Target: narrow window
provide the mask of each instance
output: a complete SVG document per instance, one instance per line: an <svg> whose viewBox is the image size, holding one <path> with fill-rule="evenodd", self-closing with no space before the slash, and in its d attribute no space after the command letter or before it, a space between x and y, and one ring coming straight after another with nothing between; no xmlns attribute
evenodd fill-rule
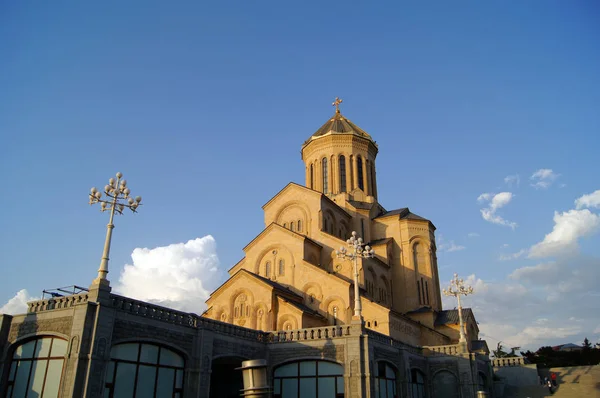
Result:
<svg viewBox="0 0 600 398"><path fill-rule="evenodd" d="M290 230L293 231L294 231L294 224L293 220L290 224Z"/></svg>
<svg viewBox="0 0 600 398"><path fill-rule="evenodd" d="M343 155L339 157L339 170L340 182L340 186L339 188L340 192L346 192L346 168L345 155L344 157Z"/></svg>
<svg viewBox="0 0 600 398"><path fill-rule="evenodd" d="M234 317L237 318L239 317L239 310L236 306L234 312Z"/></svg>
<svg viewBox="0 0 600 398"><path fill-rule="evenodd" d="M374 165L375 164L371 163L370 168L371 184L371 191L370 191L372 196L376 196L375 187L376 185L374 173Z"/></svg>
<svg viewBox="0 0 600 398"><path fill-rule="evenodd" d="M421 282L417 281L417 286L418 294L419 304L422 304L421 299L421 290L420 283Z"/></svg>
<svg viewBox="0 0 600 398"><path fill-rule="evenodd" d="M424 304L426 303L425 298L425 286L422 276L421 278L421 282L422 298L422 304Z"/></svg>
<svg viewBox="0 0 600 398"><path fill-rule="evenodd" d="M328 171L327 158L323 158L322 162L322 166L323 186L323 193L327 194L328 192Z"/></svg>
<svg viewBox="0 0 600 398"><path fill-rule="evenodd" d="M310 167L310 188L313 189L314 189L314 173L313 164L311 164Z"/></svg>
<svg viewBox="0 0 600 398"><path fill-rule="evenodd" d="M428 283L429 282L425 281L426 297L426 302L428 306L430 304L429 300Z"/></svg>
<svg viewBox="0 0 600 398"><path fill-rule="evenodd" d="M249 307L247 304L246 309L246 316L249 317Z"/></svg>
<svg viewBox="0 0 600 398"><path fill-rule="evenodd" d="M358 189L364 190L363 168L362 158L359 155L359 157L357 157L357 174Z"/></svg>
<svg viewBox="0 0 600 398"><path fill-rule="evenodd" d="M284 222L283 227L287 229L288 227L287 223L285 223Z"/></svg>
<svg viewBox="0 0 600 398"><path fill-rule="evenodd" d="M279 271L278 269L279 275L284 275L285 271L285 264L283 259L280 259L279 262Z"/></svg>
<svg viewBox="0 0 600 398"><path fill-rule="evenodd" d="M297 223L297 231L300 232L302 231L301 220L298 220Z"/></svg>
<svg viewBox="0 0 600 398"><path fill-rule="evenodd" d="M271 273L271 262L269 261L267 261L265 267L265 274L267 278L269 278Z"/></svg>

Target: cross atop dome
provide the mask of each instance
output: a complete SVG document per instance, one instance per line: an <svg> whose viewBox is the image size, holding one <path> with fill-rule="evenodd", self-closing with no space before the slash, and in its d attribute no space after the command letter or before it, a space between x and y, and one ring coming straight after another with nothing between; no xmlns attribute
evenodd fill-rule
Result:
<svg viewBox="0 0 600 398"><path fill-rule="evenodd" d="M334 102L331 105L336 107L336 113L338 114L340 113L339 106L343 101L343 100L338 97L336 97Z"/></svg>

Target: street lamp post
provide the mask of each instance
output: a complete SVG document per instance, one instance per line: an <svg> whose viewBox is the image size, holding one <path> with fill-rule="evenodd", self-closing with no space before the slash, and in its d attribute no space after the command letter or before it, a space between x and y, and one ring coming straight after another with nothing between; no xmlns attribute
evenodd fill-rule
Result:
<svg viewBox="0 0 600 398"><path fill-rule="evenodd" d="M99 283L107 283L108 264L112 233L114 227L113 220L115 212L122 214L125 208L129 208L133 213L137 212L137 208L141 205L142 198L138 195L135 199L130 196L130 190L127 186L127 181L122 178L122 173L118 172L115 179L110 177L108 184L104 188L104 193L107 199L102 199L102 192L93 187L89 195L89 205L100 203L102 212L106 211L110 211L110 215L103 253L96 281Z"/></svg>
<svg viewBox="0 0 600 398"><path fill-rule="evenodd" d="M461 294L466 296L473 293L473 287L464 285L464 280L458 278L458 274L454 272L454 278L450 281L450 285L447 289L443 289L443 294L447 296L453 296L457 298L458 303L459 325L460 330L460 334L459 343L466 343L466 339L462 314L461 299Z"/></svg>
<svg viewBox="0 0 600 398"><path fill-rule="evenodd" d="M354 318L362 321L362 306L359 291L359 281L358 258L370 258L374 257L374 251L371 247L367 245L363 247L363 239L357 236L357 234L354 230L351 237L347 240L347 244L350 250L348 250L342 246L336 253L338 258L343 259L348 259L353 262L354 282L354 293L355 297Z"/></svg>

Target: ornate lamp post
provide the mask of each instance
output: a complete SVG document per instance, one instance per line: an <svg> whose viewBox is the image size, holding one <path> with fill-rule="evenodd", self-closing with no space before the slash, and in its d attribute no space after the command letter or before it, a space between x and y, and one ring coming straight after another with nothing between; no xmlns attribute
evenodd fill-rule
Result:
<svg viewBox="0 0 600 398"><path fill-rule="evenodd" d="M122 179L122 173L118 172L115 179L110 177L108 184L104 188L104 193L107 199L102 199L102 192L93 187L89 195L89 205L100 203L102 212L106 211L110 211L110 215L103 253L96 281L99 283L107 283L108 264L111 241L112 231L114 227L113 220L115 212L122 214L126 207L135 213L142 199L139 195L133 199L130 195L130 190L127 186L126 180Z"/></svg>
<svg viewBox="0 0 600 398"><path fill-rule="evenodd" d="M454 278L451 280L450 285L447 289L443 289L443 294L447 296L455 296L458 301L458 306L459 322L460 334L459 343L466 343L466 339L465 335L464 324L462 314L461 300L460 298L461 294L466 296L473 293L473 287L464 285L464 280L458 278L458 274L454 272Z"/></svg>
<svg viewBox="0 0 600 398"><path fill-rule="evenodd" d="M354 292L355 296L354 317L357 319L362 321L362 306L359 291L359 282L358 259L359 257L364 258L370 258L374 257L374 250L368 245L363 248L363 240L361 237L357 237L357 234L354 230L351 237L347 241L347 245L351 248L348 250L342 246L336 253L338 258L343 259L349 259L353 262L354 280Z"/></svg>

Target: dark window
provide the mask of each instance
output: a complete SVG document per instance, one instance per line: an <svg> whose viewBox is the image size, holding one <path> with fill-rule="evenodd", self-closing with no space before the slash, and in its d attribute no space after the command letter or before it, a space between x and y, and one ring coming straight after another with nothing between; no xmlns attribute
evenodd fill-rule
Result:
<svg viewBox="0 0 600 398"><path fill-rule="evenodd" d="M426 298L426 302L428 306L430 304L428 288L428 281L425 281Z"/></svg>
<svg viewBox="0 0 600 398"><path fill-rule="evenodd" d="M359 157L357 157L357 174L358 189L364 190L363 168L362 158L359 155Z"/></svg>
<svg viewBox="0 0 600 398"><path fill-rule="evenodd" d="M311 164L310 167L310 188L313 189L314 189L314 173L313 164Z"/></svg>
<svg viewBox="0 0 600 398"><path fill-rule="evenodd" d="M297 231L300 232L302 231L302 227L301 220L298 220L297 223Z"/></svg>
<svg viewBox="0 0 600 398"><path fill-rule="evenodd" d="M421 282L422 300L422 304L426 304L425 295L425 284L422 277L421 278Z"/></svg>
<svg viewBox="0 0 600 398"><path fill-rule="evenodd" d="M377 397L382 398L397 398L398 396L397 392L396 373L394 369L390 365L385 362L378 362L378 371L376 379L376 385Z"/></svg>
<svg viewBox="0 0 600 398"><path fill-rule="evenodd" d="M487 385L486 376L484 373L480 372L478 372L478 389L481 391L488 391Z"/></svg>
<svg viewBox="0 0 600 398"><path fill-rule="evenodd" d="M293 231L294 231L295 227L294 229L294 224L293 220L290 224L290 230Z"/></svg>
<svg viewBox="0 0 600 398"><path fill-rule="evenodd" d="M344 384L343 367L336 363L321 361L302 361L283 365L276 368L274 372L273 381L273 398L309 397L324 398L343 398L345 389Z"/></svg>
<svg viewBox="0 0 600 398"><path fill-rule="evenodd" d="M339 167L340 185L339 190L340 188L340 192L346 192L346 168L345 155L344 157L343 155L339 157Z"/></svg>
<svg viewBox="0 0 600 398"><path fill-rule="evenodd" d="M28 396L33 397L58 397L62 374L65 354L67 350L68 341L53 337L43 337L20 344L15 350L12 359L7 384L7 397L19 398Z"/></svg>
<svg viewBox="0 0 600 398"><path fill-rule="evenodd" d="M423 372L417 369L411 369L411 398L426 398L425 391L425 378Z"/></svg>
<svg viewBox="0 0 600 398"><path fill-rule="evenodd" d="M328 170L327 159L325 158L323 158L322 163L322 167L323 187L323 193L328 193Z"/></svg>
<svg viewBox="0 0 600 398"><path fill-rule="evenodd" d="M183 393L184 361L183 357L168 348L152 344L138 343L127 343L113 346L111 350L111 358L106 371L105 397L109 398L130 397L182 397Z"/></svg>
<svg viewBox="0 0 600 398"><path fill-rule="evenodd" d="M418 294L419 304L422 304L421 299L421 288L420 283L421 282L417 281L417 286Z"/></svg>
<svg viewBox="0 0 600 398"><path fill-rule="evenodd" d="M372 164L371 163L370 168L371 184L371 195L374 196L376 195L375 190L376 183L375 182L374 169L374 165Z"/></svg>

